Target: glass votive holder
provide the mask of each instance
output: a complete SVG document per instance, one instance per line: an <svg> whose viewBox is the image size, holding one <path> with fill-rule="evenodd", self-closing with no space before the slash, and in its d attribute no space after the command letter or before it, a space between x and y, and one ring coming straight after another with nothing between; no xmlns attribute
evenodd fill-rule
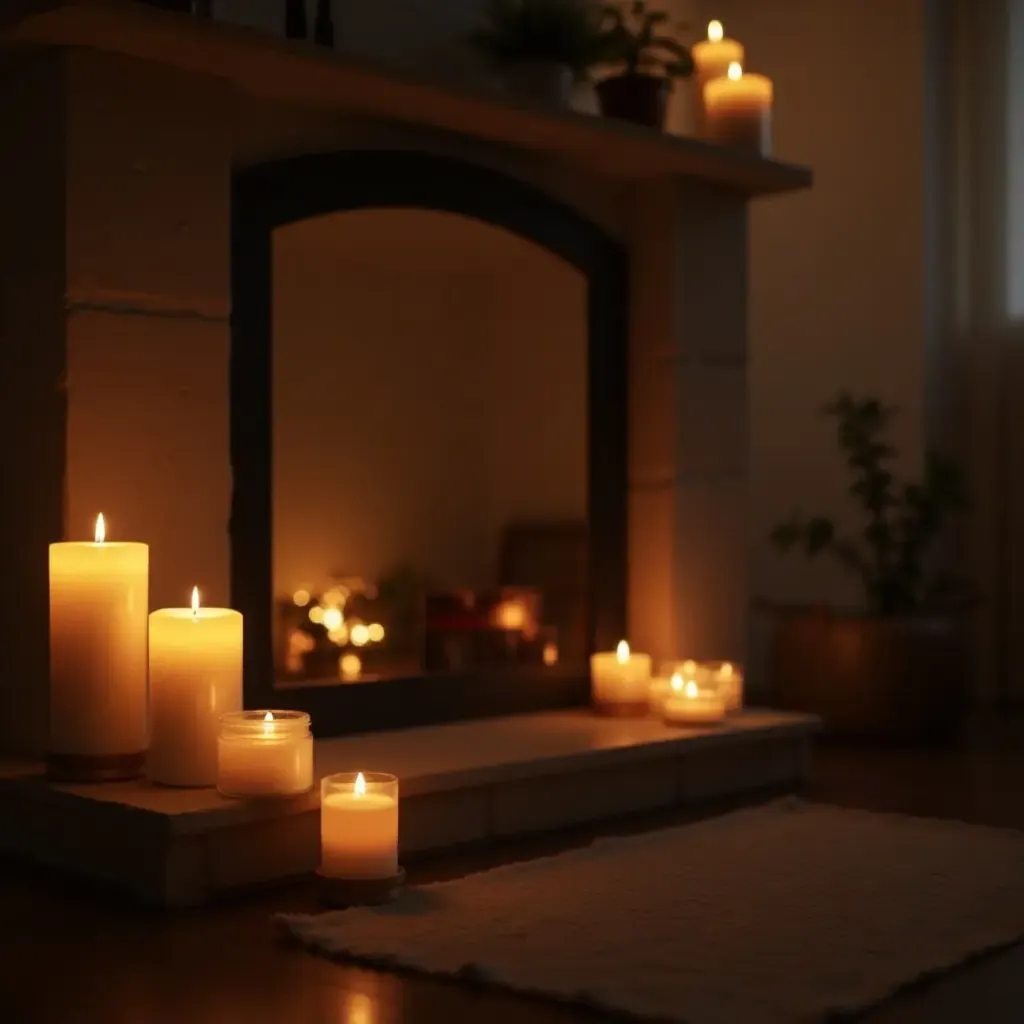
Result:
<svg viewBox="0 0 1024 1024"><path fill-rule="evenodd" d="M721 693L707 670L701 670L695 677L685 678L681 672L674 673L670 678L669 688L661 703L661 716L666 725L689 726L714 726L720 724L727 714Z"/></svg>
<svg viewBox="0 0 1024 1024"><path fill-rule="evenodd" d="M327 776L321 782L321 877L329 879L358 880L393 880L398 876L399 788L398 780L394 775L374 772L346 772Z"/></svg>
<svg viewBox="0 0 1024 1024"><path fill-rule="evenodd" d="M252 710L227 713L221 716L218 740L218 760L217 789L222 795L237 798L268 798L296 796L310 791L313 786L313 739L310 729L310 716L303 712L287 710Z"/></svg>
<svg viewBox="0 0 1024 1024"><path fill-rule="evenodd" d="M684 682L695 681L702 690L708 687L707 673L701 663L691 659L686 660L662 662L659 666L657 675L652 678L650 688L650 708L656 714L661 714L665 700L672 694L672 678L679 675Z"/></svg>
<svg viewBox="0 0 1024 1024"><path fill-rule="evenodd" d="M710 661L704 663L722 698L727 712L736 712L742 710L744 701L744 675L742 667L736 663L728 661Z"/></svg>

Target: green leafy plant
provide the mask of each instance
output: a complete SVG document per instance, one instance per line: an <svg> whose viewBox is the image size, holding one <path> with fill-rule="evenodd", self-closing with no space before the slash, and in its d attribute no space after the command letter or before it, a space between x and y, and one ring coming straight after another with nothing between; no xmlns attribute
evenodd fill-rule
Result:
<svg viewBox="0 0 1024 1024"><path fill-rule="evenodd" d="M801 550L808 556L830 555L862 582L869 611L881 617L920 614L963 607L974 599L965 582L934 567L935 546L953 514L966 507L966 489L958 467L933 452L927 453L923 477L919 482L901 482L895 477L892 466L896 453L885 437L897 411L876 399L842 394L825 408L824 413L835 420L838 446L853 478L848 490L863 512L866 521L859 535L841 534L831 517L794 514L771 531L771 540L781 551Z"/></svg>
<svg viewBox="0 0 1024 1024"><path fill-rule="evenodd" d="M588 71L599 58L602 38L599 14L587 0L491 0L485 12L483 26L469 36L470 42L493 63L499 66L521 63L549 63L567 66L578 80L585 78Z"/></svg>
<svg viewBox="0 0 1024 1024"><path fill-rule="evenodd" d="M672 79L689 77L695 69L690 49L664 33L664 27L669 18L667 11L649 11L645 0L632 0L628 3L607 5L601 8L601 50L599 63L622 66L626 75L649 74Z"/></svg>

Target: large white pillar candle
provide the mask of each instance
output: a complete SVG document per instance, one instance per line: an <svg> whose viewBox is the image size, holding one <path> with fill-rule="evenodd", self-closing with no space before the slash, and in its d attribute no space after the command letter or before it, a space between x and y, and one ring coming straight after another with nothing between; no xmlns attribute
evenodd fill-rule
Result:
<svg viewBox="0 0 1024 1024"><path fill-rule="evenodd" d="M624 640L619 643L616 652L600 652L592 655L590 660L593 703L599 710L624 714L630 713L643 714L648 710L649 692L651 673L651 659L649 655L631 652L628 643Z"/></svg>
<svg viewBox="0 0 1024 1024"><path fill-rule="evenodd" d="M691 51L694 64L694 70L692 86L694 134L701 138L707 134L704 91L707 83L717 78L726 77L731 64L743 64L745 57L744 47L737 41L725 37L721 21L714 20L708 23L707 39L694 44Z"/></svg>
<svg viewBox="0 0 1024 1024"><path fill-rule="evenodd" d="M103 515L98 516L94 542L62 542L49 545L50 636L50 697L48 771L51 777L68 781L97 781L138 777L144 765L147 742L147 629L149 565L147 544L106 541Z"/></svg>
<svg viewBox="0 0 1024 1024"><path fill-rule="evenodd" d="M398 781L395 776L382 773L342 773L325 777L321 784L321 875L327 878L361 880L394 878L398 873L398 840L399 814Z"/></svg>
<svg viewBox="0 0 1024 1024"><path fill-rule="evenodd" d="M761 75L744 73L739 62L729 65L727 76L708 81L704 91L706 114L706 132L708 140L735 148L753 151L763 156L771 155L771 123L773 96L773 86L771 80Z"/></svg>
<svg viewBox="0 0 1024 1024"><path fill-rule="evenodd" d="M150 744L147 774L152 781L171 786L214 786L217 781L217 754L221 715L242 709L242 661L243 615L231 609L200 607L198 588L194 588L191 608L164 608L149 614L150 713Z"/></svg>
<svg viewBox="0 0 1024 1024"><path fill-rule="evenodd" d="M218 762L217 789L224 796L243 798L281 797L298 795L309 791L313 785L313 742L308 714L295 711L260 710L230 712L222 716L218 741Z"/></svg>

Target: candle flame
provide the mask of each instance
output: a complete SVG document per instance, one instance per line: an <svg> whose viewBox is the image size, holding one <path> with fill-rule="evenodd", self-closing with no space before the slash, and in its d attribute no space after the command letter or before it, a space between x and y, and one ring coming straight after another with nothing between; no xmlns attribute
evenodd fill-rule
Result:
<svg viewBox="0 0 1024 1024"><path fill-rule="evenodd" d="M734 61L729 64L728 71L728 78L735 81L740 79L743 74L742 65L738 62Z"/></svg>
<svg viewBox="0 0 1024 1024"><path fill-rule="evenodd" d="M198 587L194 586L192 591L191 600L191 609L194 617L198 617L198 613L200 605L200 601Z"/></svg>
<svg viewBox="0 0 1024 1024"><path fill-rule="evenodd" d="M723 39L724 32L722 23L718 20L713 20L708 23L707 36L709 41L718 42Z"/></svg>
<svg viewBox="0 0 1024 1024"><path fill-rule="evenodd" d="M358 796L366 795L366 782L363 773L359 772L354 783L354 794Z"/></svg>
<svg viewBox="0 0 1024 1024"><path fill-rule="evenodd" d="M263 735L273 735L275 729L274 722L274 717L272 711L267 711L263 720Z"/></svg>
<svg viewBox="0 0 1024 1024"><path fill-rule="evenodd" d="M625 640L621 640L617 646L616 655L616 659L618 663L624 665L628 663L630 658L630 648L628 642Z"/></svg>
<svg viewBox="0 0 1024 1024"><path fill-rule="evenodd" d="M682 690L684 685L682 676L678 673L674 673L671 678L670 684L672 690L678 692Z"/></svg>
<svg viewBox="0 0 1024 1024"><path fill-rule="evenodd" d="M690 699L693 699L697 697L699 692L696 682L692 680L686 682L685 691L685 696Z"/></svg>
<svg viewBox="0 0 1024 1024"><path fill-rule="evenodd" d="M727 679L731 678L733 674L733 667L731 663L725 661L720 669L720 674L722 678Z"/></svg>
<svg viewBox="0 0 1024 1024"><path fill-rule="evenodd" d="M95 527L95 531L94 535L95 539L95 543L100 544L104 543L106 535L105 522L103 514L101 512L97 517Z"/></svg>

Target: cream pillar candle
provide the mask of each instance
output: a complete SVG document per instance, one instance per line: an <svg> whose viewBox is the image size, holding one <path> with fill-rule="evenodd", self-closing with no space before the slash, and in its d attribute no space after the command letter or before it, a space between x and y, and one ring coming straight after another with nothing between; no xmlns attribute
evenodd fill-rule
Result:
<svg viewBox="0 0 1024 1024"><path fill-rule="evenodd" d="M97 518L94 542L63 542L49 545L50 644L50 697L48 771L51 777L68 781L91 781L136 778L142 771L147 743L147 634L149 551L145 543L107 542L102 514Z"/></svg>
<svg viewBox="0 0 1024 1024"><path fill-rule="evenodd" d="M736 40L725 38L722 23L716 19L708 23L707 39L696 43L691 50L694 66L692 86L694 134L703 138L707 133L704 90L707 83L717 78L728 76L729 65L736 63L742 66L745 58L744 47Z"/></svg>
<svg viewBox="0 0 1024 1024"><path fill-rule="evenodd" d="M195 787L212 786L217 783L217 754L221 715L242 709L242 655L243 623L241 613L230 609L200 607L198 588L193 589L191 608L164 608L149 614L150 720L149 779L165 785Z"/></svg>
<svg viewBox="0 0 1024 1024"><path fill-rule="evenodd" d="M621 713L645 713L648 706L651 671L651 659L649 655L631 652L628 643L624 640L619 643L616 652L602 652L593 654L590 660L593 702L599 709Z"/></svg>
<svg viewBox="0 0 1024 1024"><path fill-rule="evenodd" d="M321 875L327 878L361 880L394 878L398 873L398 839L399 817L398 781L395 776L382 773L343 773L325 777L321 784Z"/></svg>
<svg viewBox="0 0 1024 1024"><path fill-rule="evenodd" d="M734 61L729 67L727 76L714 79L707 83L704 90L706 114L706 135L709 140L725 146L753 151L763 156L771 155L771 126L773 87L771 80L761 75L744 73L740 64Z"/></svg>
<svg viewBox="0 0 1024 1024"><path fill-rule="evenodd" d="M695 680L684 680L680 673L672 676L670 692L663 703L662 708L663 719L667 724L680 725L717 725L725 718L725 709L721 696L713 690L701 689Z"/></svg>
<svg viewBox="0 0 1024 1024"><path fill-rule="evenodd" d="M282 797L298 795L309 791L313 785L313 744L309 715L302 712L260 710L231 712L222 716L218 741L218 762L217 789L225 796L243 798Z"/></svg>

